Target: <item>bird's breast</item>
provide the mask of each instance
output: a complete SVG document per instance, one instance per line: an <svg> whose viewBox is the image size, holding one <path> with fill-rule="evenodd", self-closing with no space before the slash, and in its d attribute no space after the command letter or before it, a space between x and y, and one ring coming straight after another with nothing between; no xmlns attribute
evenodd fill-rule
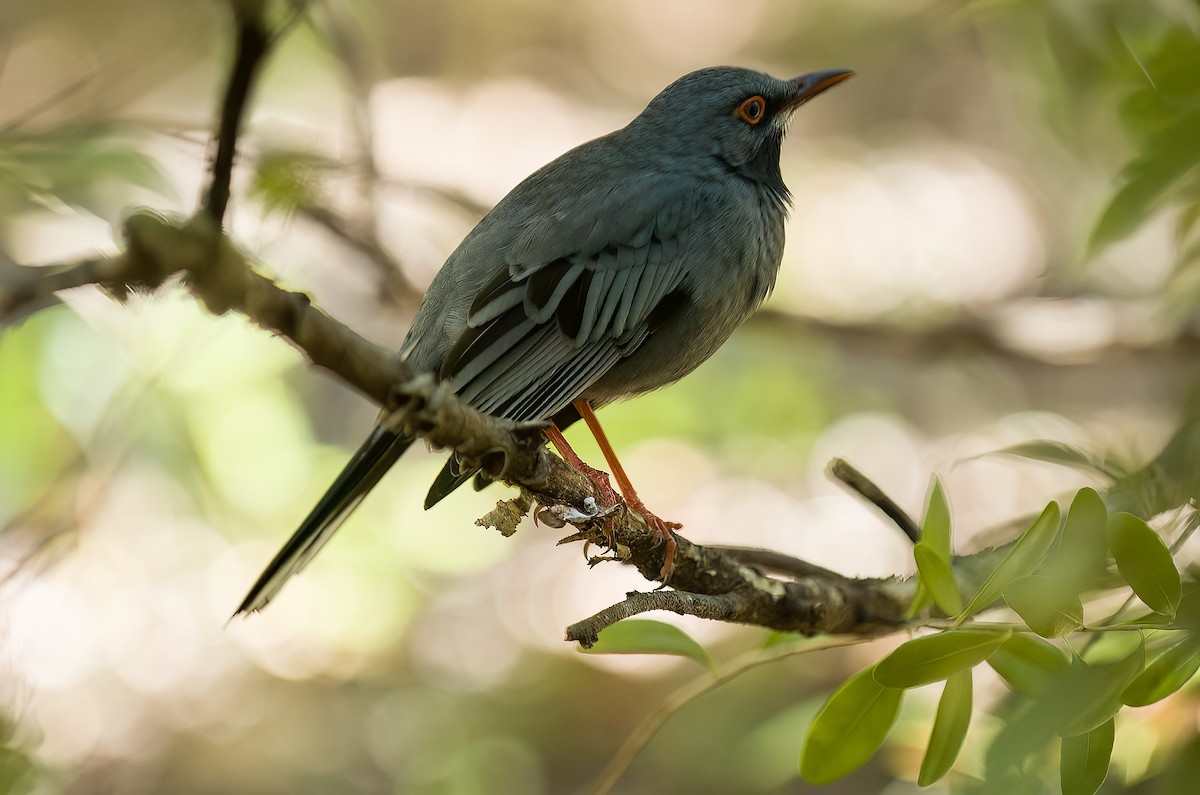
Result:
<svg viewBox="0 0 1200 795"><path fill-rule="evenodd" d="M586 396L599 403L648 392L679 380L713 355L758 307L773 289L782 257L786 209L778 202L754 192L734 191L727 206L714 208L714 213L693 225L687 253L687 275L678 288L662 302L649 338L591 388Z"/></svg>

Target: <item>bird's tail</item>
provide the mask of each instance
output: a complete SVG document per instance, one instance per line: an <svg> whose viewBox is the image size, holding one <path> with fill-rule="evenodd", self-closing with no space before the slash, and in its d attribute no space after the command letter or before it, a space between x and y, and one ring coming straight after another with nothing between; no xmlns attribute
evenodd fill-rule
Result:
<svg viewBox="0 0 1200 795"><path fill-rule="evenodd" d="M464 466L456 454L451 454L429 490L423 507L428 510L473 477L475 477L474 490L480 491L495 481L481 474L477 467ZM568 405L550 419L559 430L564 430L582 418L574 405Z"/></svg>
<svg viewBox="0 0 1200 795"><path fill-rule="evenodd" d="M463 466L456 455L452 454L448 459L428 491L423 507L428 510L469 480L480 470L476 468Z"/></svg>
<svg viewBox="0 0 1200 795"><path fill-rule="evenodd" d="M275 597L286 582L312 559L362 500L414 441L413 437L403 436L378 425L356 452L296 531L265 569L233 616L251 613L262 609Z"/></svg>

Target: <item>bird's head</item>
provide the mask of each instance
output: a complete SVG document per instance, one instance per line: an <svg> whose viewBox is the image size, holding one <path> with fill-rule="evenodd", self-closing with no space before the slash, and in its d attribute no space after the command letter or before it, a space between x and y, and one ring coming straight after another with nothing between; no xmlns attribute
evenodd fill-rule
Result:
<svg viewBox="0 0 1200 795"><path fill-rule="evenodd" d="M852 70L839 69L813 72L786 81L749 69L722 66L703 69L681 77L656 96L631 126L644 126L690 152L719 159L728 167L759 178L778 174L780 145L794 111L802 104L855 74Z"/></svg>

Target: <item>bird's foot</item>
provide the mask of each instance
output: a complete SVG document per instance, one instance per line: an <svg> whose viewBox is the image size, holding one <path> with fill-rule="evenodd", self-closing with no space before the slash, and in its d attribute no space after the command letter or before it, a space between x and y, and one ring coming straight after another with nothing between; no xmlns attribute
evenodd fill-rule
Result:
<svg viewBox="0 0 1200 795"><path fill-rule="evenodd" d="M613 461L617 478L625 497L614 489L608 473L590 466L578 456L555 426L551 425L546 431L547 437L567 463L586 477L593 485L606 509L625 504L630 511L641 516L649 528L659 536L658 544L665 543L664 559L659 578L665 588L674 570L674 560L678 545L672 531L683 526L679 523L663 520L651 512L640 499L617 461ZM616 549L616 540L611 517L605 511L602 529L607 547L611 549ZM589 541L584 547L585 557L589 546Z"/></svg>
<svg viewBox="0 0 1200 795"><path fill-rule="evenodd" d="M659 578L663 588L667 585L674 570L674 562L676 551L678 546L672 531L682 528L681 523L664 520L651 512L636 496L626 499L629 509L641 516L651 530L659 535L659 543L665 543L664 558Z"/></svg>
<svg viewBox="0 0 1200 795"><path fill-rule="evenodd" d="M607 507L618 505L621 500L620 495L612 485L609 474L601 470L596 469L588 465L581 460L570 463L595 486L600 497L600 501Z"/></svg>
<svg viewBox="0 0 1200 795"><path fill-rule="evenodd" d="M612 486L608 473L594 468L579 460L572 464L592 482L600 494L601 500L606 506L615 506L624 502L630 511L641 516L651 531L655 532L659 537L658 543L665 543L664 559L659 578L663 588L667 585L674 570L674 562L677 546L673 531L682 528L682 523L663 520L648 509L635 492L630 496L622 497ZM606 517L602 526L606 544L609 549L613 549L617 546L611 517Z"/></svg>
<svg viewBox="0 0 1200 795"><path fill-rule="evenodd" d="M590 466L577 458L571 464L593 484L599 494L604 508L609 508L620 505L622 501L620 494L613 487L608 473ZM606 546L610 549L615 548L615 532L612 526L611 511L604 517L602 527ZM587 544L583 552L587 553Z"/></svg>

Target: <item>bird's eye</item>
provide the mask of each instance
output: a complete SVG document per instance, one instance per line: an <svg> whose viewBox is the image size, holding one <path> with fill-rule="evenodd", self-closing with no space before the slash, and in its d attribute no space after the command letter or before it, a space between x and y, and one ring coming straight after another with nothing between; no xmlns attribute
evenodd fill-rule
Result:
<svg viewBox="0 0 1200 795"><path fill-rule="evenodd" d="M756 95L741 102L735 111L734 115L749 124L754 125L758 124L762 119L765 113L766 104L765 100L762 96Z"/></svg>

